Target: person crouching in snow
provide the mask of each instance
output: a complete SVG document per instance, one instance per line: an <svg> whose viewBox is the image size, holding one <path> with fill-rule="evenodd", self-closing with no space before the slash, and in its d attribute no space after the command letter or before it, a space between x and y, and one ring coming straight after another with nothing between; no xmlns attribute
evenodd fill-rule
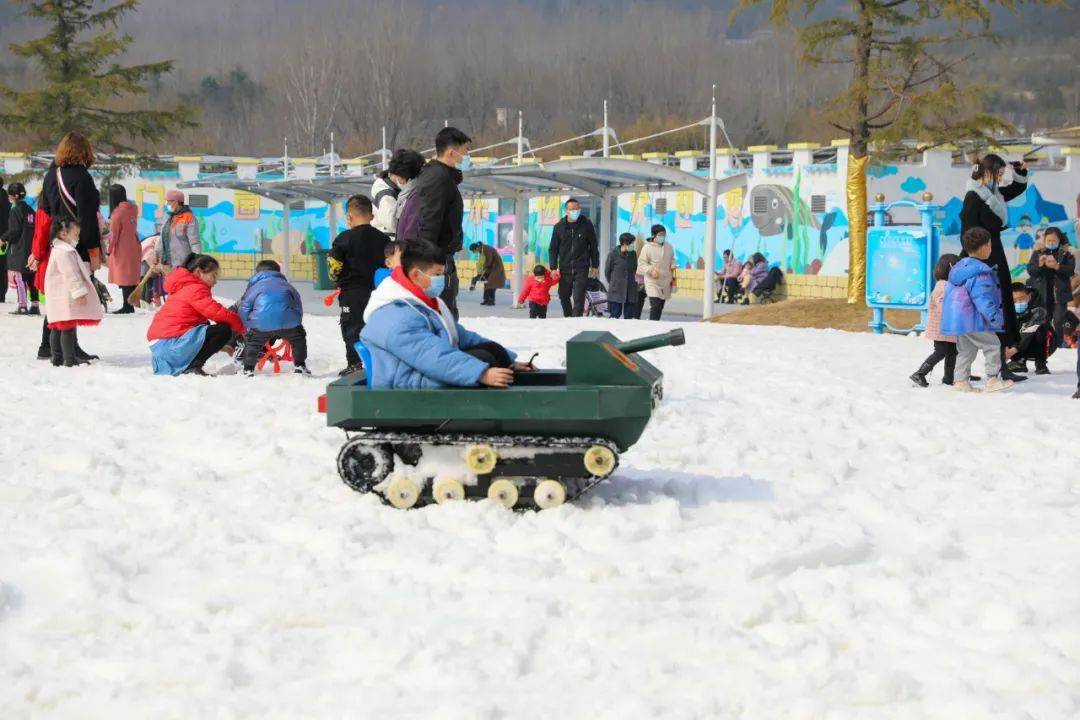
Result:
<svg viewBox="0 0 1080 720"><path fill-rule="evenodd" d="M203 365L212 355L220 351L231 352L227 345L234 332L243 334L246 329L238 316L213 300L211 289L217 282L220 271L219 261L208 255L193 254L165 278L164 289L168 295L164 304L155 315L147 332L147 338L150 342L154 374L167 375L191 374L206 376Z"/></svg>
<svg viewBox="0 0 1080 720"><path fill-rule="evenodd" d="M546 319L549 302L551 288L558 285L560 276L558 272L552 273L543 265L536 265L531 276L527 279L520 295L517 300L517 304L521 306L527 298L530 319Z"/></svg>
<svg viewBox="0 0 1080 720"><path fill-rule="evenodd" d="M253 275L238 305L238 316L248 332L244 338L243 371L246 376L252 376L265 345L283 339L290 343L294 360L294 372L298 374L311 375L306 366L307 351L306 332L302 324L303 311L301 298L298 292L281 273L279 264L272 260L264 260L257 264Z"/></svg>
<svg viewBox="0 0 1080 720"><path fill-rule="evenodd" d="M941 321L941 333L957 336L957 357L955 375L962 379L954 382L954 389L966 392L975 391L969 380L972 364L978 351L982 351L985 359L987 378L985 390L991 392L1010 388L1014 382L998 377L1002 367L1002 350L996 333L1004 331L1004 317L1001 292L995 270L985 263L991 253L991 237L988 231L979 227L971 227L962 235L962 246L968 256L959 261L949 273L949 284L945 290Z"/></svg>
<svg viewBox="0 0 1080 720"><path fill-rule="evenodd" d="M97 301L88 266L83 263L76 250L79 239L80 226L76 220L67 218L54 220L51 250L45 276L46 315L50 332L49 341L52 365L70 367L89 363L86 359L78 358L76 351L77 344L76 327L99 324L103 316L102 307Z"/></svg>
<svg viewBox="0 0 1080 720"><path fill-rule="evenodd" d="M468 387L485 386L503 388L513 384L515 371L523 372L531 370L533 366L515 361L516 355L500 345L466 329L455 320L450 310L439 296L444 287L445 251L425 240L406 243L400 265L372 294L364 313L365 326L360 335L361 340L372 355L371 379L373 387L414 389L453 386Z"/></svg>
<svg viewBox="0 0 1080 720"><path fill-rule="evenodd" d="M931 294L924 337L933 342L934 351L910 378L918 387L928 387L926 376L944 359L943 384L952 385L957 354L956 337L942 334L941 329L942 306L950 272L954 265L959 261L959 256L952 254L945 254L940 257L933 271L936 284Z"/></svg>

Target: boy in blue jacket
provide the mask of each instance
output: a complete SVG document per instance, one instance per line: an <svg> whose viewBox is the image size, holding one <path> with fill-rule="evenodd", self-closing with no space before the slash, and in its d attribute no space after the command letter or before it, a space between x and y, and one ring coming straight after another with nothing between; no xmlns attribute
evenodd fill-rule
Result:
<svg viewBox="0 0 1080 720"><path fill-rule="evenodd" d="M985 359L987 380L984 391L992 392L1010 388L1014 382L999 377L1002 365L1001 345L996 333L1004 331L1004 320L1001 291L995 270L985 263L991 253L991 236L984 228L971 227L962 236L962 246L967 256L959 261L950 271L942 308L941 333L957 336L957 356L954 377L965 379L954 382L954 389L968 393L975 390L968 380L976 354L981 350Z"/></svg>
<svg viewBox="0 0 1080 720"><path fill-rule="evenodd" d="M405 244L401 256L401 264L372 294L364 313L364 327L359 338L372 355L371 379L373 387L416 389L452 386L469 387L486 386L504 389L514 382L514 372L530 371L533 366L515 361L516 355L500 345L466 329L456 321L451 311L439 296L444 287L445 251L426 241L414 241Z"/></svg>
<svg viewBox="0 0 1080 720"><path fill-rule="evenodd" d="M307 355L306 332L302 324L303 309L300 295L281 272L279 264L272 260L264 260L257 264L253 275L237 307L237 312L247 330L244 340L243 361L243 371L246 376L253 376L255 368L267 342L273 343L280 338L291 343L295 374L310 375L306 362Z"/></svg>

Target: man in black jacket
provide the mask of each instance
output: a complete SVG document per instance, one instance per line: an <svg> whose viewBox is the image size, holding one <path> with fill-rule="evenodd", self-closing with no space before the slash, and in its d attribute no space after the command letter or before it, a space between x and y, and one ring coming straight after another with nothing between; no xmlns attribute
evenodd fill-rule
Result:
<svg viewBox="0 0 1080 720"><path fill-rule="evenodd" d="M566 201L566 215L553 229L549 247L550 266L553 273L556 269L561 273L558 292L564 317L579 317L583 315L587 281L597 276L599 265L599 247L594 227L589 219L581 216L580 204L574 197Z"/></svg>
<svg viewBox="0 0 1080 720"><path fill-rule="evenodd" d="M0 176L0 237L7 232L11 204L7 196L7 192L4 188L4 178ZM5 303L8 285L7 264L7 254L0 255L0 294L0 303Z"/></svg>
<svg viewBox="0 0 1080 720"><path fill-rule="evenodd" d="M427 164L416 179L411 202L418 202L417 237L404 239L430 242L443 250L447 257L445 268L445 289L440 295L456 319L459 315L456 303L459 283L453 256L463 248L462 236L463 200L458 187L463 178L462 170L469 168L468 144L472 141L464 132L452 127L441 129L435 139L436 159Z"/></svg>
<svg viewBox="0 0 1080 720"><path fill-rule="evenodd" d="M347 365L341 375L358 370L362 365L355 347L364 326L363 315L375 286L374 277L376 270L385 266L385 249L391 239L372 225L373 207L370 199L362 195L353 195L347 202L346 208L348 229L337 236L333 241L328 260L330 277L341 290L338 299L341 310L340 325L345 347Z"/></svg>

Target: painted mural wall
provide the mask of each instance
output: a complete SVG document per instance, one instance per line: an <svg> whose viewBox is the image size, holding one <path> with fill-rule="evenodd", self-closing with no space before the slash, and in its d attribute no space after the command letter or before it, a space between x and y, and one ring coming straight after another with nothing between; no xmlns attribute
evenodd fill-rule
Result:
<svg viewBox="0 0 1080 720"><path fill-rule="evenodd" d="M845 213L843 180L846 170L846 148L840 148L836 163L813 164L810 151L796 151L788 164L772 164L771 151L755 152L747 188L733 190L718 198L716 254L730 248L740 260L760 251L773 264L792 274L846 275L848 263L848 219ZM250 193L208 188L188 190L189 201L200 222L205 252L283 254L285 243L282 206ZM1075 245L1077 212L1080 201L1080 155L1069 155L1054 169L1031 169L1028 190L1009 204L1010 226L1002 236L1017 275L1045 227L1058 226ZM870 171L869 194L884 193L887 200L919 200L927 190L942 207L936 218L943 232L943 250L959 251L959 212L971 168L953 165L949 150L927 152L920 163L881 166ZM629 232L645 238L653 224L664 224L681 268L704 268L705 198L691 191L623 194L617 204L616 233ZM512 258L513 204L504 199L467 199L463 224L467 244L476 241L499 247L507 258ZM293 254L305 255L318 246L324 248L343 227L329 228L327 205L313 201L293 204L289 242ZM139 234L152 235L161 224L164 192L180 181L179 173L156 173L124 179L130 196L139 206ZM525 255L546 264L551 231L563 214L564 196L532 199L527 217ZM729 155L718 159L718 171L725 175L739 172ZM918 222L913 212L896 214L894 222ZM1007 155L1006 159L1019 159L1019 153Z"/></svg>

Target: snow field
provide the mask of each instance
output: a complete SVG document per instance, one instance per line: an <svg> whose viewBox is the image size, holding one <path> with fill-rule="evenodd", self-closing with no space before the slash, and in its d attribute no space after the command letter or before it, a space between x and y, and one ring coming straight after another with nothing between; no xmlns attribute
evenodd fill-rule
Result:
<svg viewBox="0 0 1080 720"><path fill-rule="evenodd" d="M914 389L906 379L931 348L923 339L770 328L688 324L686 345L645 354L665 372L665 400L643 438L593 496L550 512L514 514L486 501L399 511L351 491L338 480L333 462L344 437L315 412L315 399L344 358L335 318L308 317L311 366L318 377L153 377L144 337L148 315L114 317L80 335L85 348L104 357L91 368L57 369L33 359L41 324L3 314L0 319L0 386L7 391L0 453L0 718L156 717L635 718L855 719L1002 718L1061 720L1080 716L1080 495L1074 470L1075 354L1060 350L1050 361L1054 374L990 396L962 396L942 387ZM584 328L608 328L624 339L672 328L647 322L479 319L465 324L557 367L567 338Z"/></svg>

